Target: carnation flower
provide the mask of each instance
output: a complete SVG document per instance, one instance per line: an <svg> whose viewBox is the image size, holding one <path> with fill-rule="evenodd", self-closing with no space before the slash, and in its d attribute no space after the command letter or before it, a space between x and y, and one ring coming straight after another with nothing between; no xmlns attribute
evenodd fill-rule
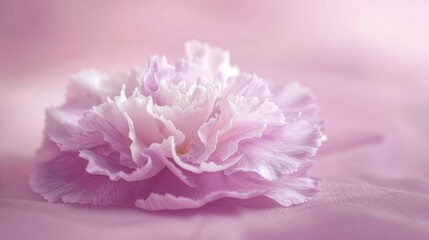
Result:
<svg viewBox="0 0 429 240"><path fill-rule="evenodd" d="M265 81L253 74L242 73L235 67L231 66L229 53L198 42L188 42L186 46L186 56L173 65L169 64L165 57L155 56L150 58L146 69L135 68L129 73L120 73L113 76L106 76L94 70L84 70L73 77L68 89L65 103L61 106L47 109L43 145L37 153L36 165L30 177L30 187L50 202L59 202L104 205L122 205L133 204L137 207L150 210L194 208L224 197L246 199L258 196L266 196L284 206L305 202L316 190L315 181L305 175L312 157L324 139L321 122L317 118L318 107L309 91L293 82L273 95Z"/></svg>

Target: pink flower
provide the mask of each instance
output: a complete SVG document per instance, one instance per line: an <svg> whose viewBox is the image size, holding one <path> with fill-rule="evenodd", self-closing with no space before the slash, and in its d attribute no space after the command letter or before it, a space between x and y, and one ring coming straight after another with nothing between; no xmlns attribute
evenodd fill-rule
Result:
<svg viewBox="0 0 429 240"><path fill-rule="evenodd" d="M121 73L111 77L107 77L95 71L85 70L73 77L68 89L66 101L62 106L47 109L43 145L37 154L36 166L30 178L30 187L50 202L87 203L102 205L134 204L138 207L149 210L195 208L215 200L226 197L245 199L263 195L276 201L283 206L305 202L315 191L315 181L305 176L311 158L323 140L322 125L316 118L318 108L309 92L294 82L273 96L265 82L254 74L240 73L237 68L230 65L229 52L192 41L186 45L186 56L173 65L168 64L166 58L157 56L151 57L146 70L136 68L130 73Z"/></svg>

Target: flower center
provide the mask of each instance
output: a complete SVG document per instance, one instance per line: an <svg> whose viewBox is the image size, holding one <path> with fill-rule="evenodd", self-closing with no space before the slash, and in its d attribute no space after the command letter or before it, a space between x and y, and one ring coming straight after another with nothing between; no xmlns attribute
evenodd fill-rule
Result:
<svg viewBox="0 0 429 240"><path fill-rule="evenodd" d="M176 149L176 152L179 156L185 154L189 151L190 144L188 143L184 143L179 146L176 146L175 151Z"/></svg>

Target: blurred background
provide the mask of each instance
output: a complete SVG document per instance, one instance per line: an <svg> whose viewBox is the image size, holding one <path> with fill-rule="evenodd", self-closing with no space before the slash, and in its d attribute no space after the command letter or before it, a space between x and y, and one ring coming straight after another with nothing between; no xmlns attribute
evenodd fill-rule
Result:
<svg viewBox="0 0 429 240"><path fill-rule="evenodd" d="M284 84L295 79L310 88L317 97L322 110L321 115L326 121L328 140L317 155L311 174L327 181L342 181L364 186L381 187L429 197L429 1L423 0L325 0L303 1L299 0L257 1L219 0L213 1L105 0L0 0L0 179L3 183L3 196L19 196L19 188L25 185L29 167L23 168L21 162L29 163L41 142L45 107L61 104L70 75L84 68L95 68L104 72L129 71L133 65L145 66L149 55L165 54L171 63L184 54L184 41L196 39L229 50L232 56L232 62L246 72L257 73L260 77ZM22 185L13 182L10 172L21 173Z"/></svg>

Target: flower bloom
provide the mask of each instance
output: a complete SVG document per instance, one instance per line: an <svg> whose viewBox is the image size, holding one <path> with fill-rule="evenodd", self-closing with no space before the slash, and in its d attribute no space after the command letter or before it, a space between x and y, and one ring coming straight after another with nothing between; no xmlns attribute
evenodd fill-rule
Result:
<svg viewBox="0 0 429 240"><path fill-rule="evenodd" d="M74 76L68 89L65 103L61 106L47 109L43 145L37 154L36 165L30 177L30 187L50 202L85 203L100 205L120 205L134 204L138 207L149 210L195 208L224 197L246 199L258 196L266 196L285 206L304 202L316 191L315 181L305 176L310 160L323 140L322 125L317 118L318 107L309 91L294 83L280 89L274 95L262 79L253 74L241 73L237 68L230 65L229 53L198 42L188 42L186 46L186 56L173 65L169 64L165 57L155 56L151 57L145 70L135 68L129 73L122 73L108 77L92 70L85 70Z"/></svg>

